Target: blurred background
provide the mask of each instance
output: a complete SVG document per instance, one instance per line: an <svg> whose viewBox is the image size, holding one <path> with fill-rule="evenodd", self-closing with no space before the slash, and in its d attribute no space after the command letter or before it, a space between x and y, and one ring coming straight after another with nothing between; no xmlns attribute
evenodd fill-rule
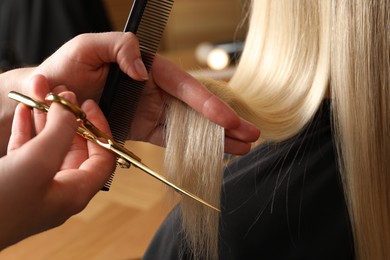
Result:
<svg viewBox="0 0 390 260"><path fill-rule="evenodd" d="M168 194L165 186L135 168L117 171L110 192L101 192L91 201L86 210L72 218L60 227L32 237L0 252L0 259L141 259L149 243L161 222L180 198ZM0 69L5 70L21 66L28 66L40 63L66 41L78 34L86 32L100 32L114 30L122 32L132 5L132 0L0 0ZM161 42L160 53L194 75L204 75L227 80L234 69L234 59L241 49L246 26L242 21L245 14L242 10L246 0L176 0ZM125 145L153 169L162 173L163 148L136 142L129 142Z"/></svg>

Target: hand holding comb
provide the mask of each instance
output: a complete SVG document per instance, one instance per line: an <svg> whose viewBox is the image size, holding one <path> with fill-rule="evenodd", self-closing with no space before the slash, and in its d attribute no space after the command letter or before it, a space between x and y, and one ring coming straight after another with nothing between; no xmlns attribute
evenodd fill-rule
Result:
<svg viewBox="0 0 390 260"><path fill-rule="evenodd" d="M123 145L129 133L136 109L144 88L146 82L133 80L119 69L118 64L112 64L108 76L100 101L99 105L106 117L111 129L114 139L119 143ZM170 14L174 0L134 0L124 31L134 33L138 38L140 45L142 59L148 72L151 67L160 42L161 37ZM113 176L105 185L103 190L109 190Z"/></svg>

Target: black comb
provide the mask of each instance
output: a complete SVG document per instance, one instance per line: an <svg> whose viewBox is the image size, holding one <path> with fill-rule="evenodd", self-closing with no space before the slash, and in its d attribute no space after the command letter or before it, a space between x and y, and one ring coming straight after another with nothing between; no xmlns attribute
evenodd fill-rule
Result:
<svg viewBox="0 0 390 260"><path fill-rule="evenodd" d="M106 117L110 126L114 139L123 145L128 135L136 110L137 106L145 85L145 81L137 81L132 79L120 70L118 64L112 64L107 79L100 101L99 105ZM174 0L134 0L124 31L136 34L140 43L141 55L146 68L149 71L160 43L161 38L172 8ZM113 174L109 179L101 190L109 190L113 179Z"/></svg>

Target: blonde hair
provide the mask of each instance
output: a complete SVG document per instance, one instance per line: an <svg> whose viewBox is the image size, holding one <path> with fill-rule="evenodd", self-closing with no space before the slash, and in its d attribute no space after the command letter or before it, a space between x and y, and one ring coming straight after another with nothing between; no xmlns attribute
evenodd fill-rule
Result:
<svg viewBox="0 0 390 260"><path fill-rule="evenodd" d="M331 1L313 0L292 1L288 0L253 0L251 4L250 24L243 53L235 74L228 85L203 81L210 89L227 102L243 117L257 125L261 129L263 140L283 141L299 132L312 119L326 95L330 92L334 119L334 130L341 174L350 214L355 242L356 255L358 259L385 259L390 257L390 159L390 143L389 34L389 4L387 0L335 0ZM171 112L176 115L169 115L167 157L169 171L178 182L218 206L223 162L223 129L212 124L196 113L182 104L180 108L172 104ZM196 259L216 259L218 246L218 216L189 201L183 201L182 212L184 230L187 236L186 240Z"/></svg>
<svg viewBox="0 0 390 260"><path fill-rule="evenodd" d="M346 0L333 2L333 22L331 68L331 89L334 106L335 127L341 172L350 213L355 241L356 256L360 259L390 259L390 151L390 80L389 47L390 5L388 0Z"/></svg>
<svg viewBox="0 0 390 260"><path fill-rule="evenodd" d="M220 186L222 179L223 167L222 169L224 132L222 128L200 116L196 112L177 100L172 99L169 104L167 122L167 129L172 129L166 132L165 171L170 179L176 183L181 187L199 196L204 200L216 207L219 208L220 204ZM183 246L190 250L191 255L196 259L216 259L217 255L218 241L218 225L219 213L187 197L183 197L181 203L181 215L184 238Z"/></svg>

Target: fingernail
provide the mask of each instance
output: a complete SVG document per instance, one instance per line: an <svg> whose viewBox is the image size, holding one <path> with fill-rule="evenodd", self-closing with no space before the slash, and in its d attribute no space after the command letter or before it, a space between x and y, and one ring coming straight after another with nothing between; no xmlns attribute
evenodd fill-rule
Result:
<svg viewBox="0 0 390 260"><path fill-rule="evenodd" d="M135 69L140 78L145 79L143 80L148 80L148 73L146 68L141 58L137 58L134 63Z"/></svg>

